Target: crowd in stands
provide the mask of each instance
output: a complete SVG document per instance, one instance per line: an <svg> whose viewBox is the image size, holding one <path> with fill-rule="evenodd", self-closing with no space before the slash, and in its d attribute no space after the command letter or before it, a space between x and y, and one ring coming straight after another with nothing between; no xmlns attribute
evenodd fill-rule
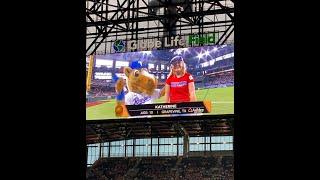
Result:
<svg viewBox="0 0 320 180"><path fill-rule="evenodd" d="M95 162L92 166L87 169L87 180L122 180L126 179L141 180L157 179L158 180L229 180L234 180L234 165L232 156L217 156L215 157L157 157L125 158L101 158Z"/></svg>
<svg viewBox="0 0 320 180"><path fill-rule="evenodd" d="M137 176L137 179L154 179L163 180L174 179L175 175L172 170L175 166L177 161L177 157L172 157L164 158L155 157L151 158L143 158L139 164L138 169L139 167L139 172Z"/></svg>
<svg viewBox="0 0 320 180"><path fill-rule="evenodd" d="M114 85L111 84L113 83L107 82L105 81L107 80L102 80L96 79L92 81L90 92L90 96L93 97L99 97L114 96L116 94L115 91Z"/></svg>
<svg viewBox="0 0 320 180"><path fill-rule="evenodd" d="M95 88L92 88L90 92L91 97L101 97L112 96L116 94L114 89L113 92L108 88L98 87Z"/></svg>
<svg viewBox="0 0 320 180"><path fill-rule="evenodd" d="M228 58L228 59L217 61L216 61L212 67L214 68L218 68L232 66L234 65L234 58Z"/></svg>
<svg viewBox="0 0 320 180"><path fill-rule="evenodd" d="M193 157L187 158L182 160L181 164L179 167L179 179L194 180L194 179L213 180L232 180L234 179L233 170L233 158L231 157L226 156L227 157Z"/></svg>
<svg viewBox="0 0 320 180"><path fill-rule="evenodd" d="M113 180L124 179L125 176L129 169L133 168L136 163L137 162L135 158L128 158L130 159L122 158L112 158L104 159L106 158L102 158L96 161L91 168L88 168L87 176L87 180Z"/></svg>
<svg viewBox="0 0 320 180"><path fill-rule="evenodd" d="M229 71L231 72L224 72L216 74L209 75L204 77L200 80L197 80L195 84L196 86L196 88L210 88L225 87L234 86L234 75L233 71Z"/></svg>
<svg viewBox="0 0 320 180"><path fill-rule="evenodd" d="M216 173L214 180L229 180L234 179L234 170L233 157L227 156L222 158L221 157L221 161L219 161L219 166L221 167L220 169L218 168L214 169L216 170L215 175Z"/></svg>
<svg viewBox="0 0 320 180"><path fill-rule="evenodd" d="M231 73L226 73L213 75L209 77L206 78L205 83L204 82L205 87L210 87L215 86L213 87L220 86L232 86L234 83L234 76L233 72Z"/></svg>
<svg viewBox="0 0 320 180"><path fill-rule="evenodd" d="M111 84L108 80L102 79L94 79L91 81L91 85L94 86L109 86Z"/></svg>

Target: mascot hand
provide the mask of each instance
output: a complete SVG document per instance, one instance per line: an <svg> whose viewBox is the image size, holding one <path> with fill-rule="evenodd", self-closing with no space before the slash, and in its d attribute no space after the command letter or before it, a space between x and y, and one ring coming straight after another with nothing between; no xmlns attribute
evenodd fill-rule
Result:
<svg viewBox="0 0 320 180"><path fill-rule="evenodd" d="M165 95L165 87L164 87L160 90L160 94L159 98Z"/></svg>
<svg viewBox="0 0 320 180"><path fill-rule="evenodd" d="M124 100L125 96L124 92L125 80L121 77L116 80L115 89L117 93L116 100L115 111L115 115L118 117L123 115L124 109L124 103L125 105Z"/></svg>
<svg viewBox="0 0 320 180"><path fill-rule="evenodd" d="M115 115L118 117L122 115L124 110L123 105L124 107L124 103L120 102L117 102L115 108Z"/></svg>
<svg viewBox="0 0 320 180"><path fill-rule="evenodd" d="M122 91L125 85L125 80L124 79L120 77L116 82L115 89L116 87L116 92L119 93Z"/></svg>

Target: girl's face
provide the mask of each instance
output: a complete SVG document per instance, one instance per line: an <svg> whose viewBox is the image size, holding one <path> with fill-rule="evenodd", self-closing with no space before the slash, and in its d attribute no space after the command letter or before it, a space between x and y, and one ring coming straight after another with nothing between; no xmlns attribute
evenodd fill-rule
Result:
<svg viewBox="0 0 320 180"><path fill-rule="evenodd" d="M183 61L177 61L179 62L172 63L171 66L172 69L174 74L177 75L181 75L183 72L183 64L184 66Z"/></svg>

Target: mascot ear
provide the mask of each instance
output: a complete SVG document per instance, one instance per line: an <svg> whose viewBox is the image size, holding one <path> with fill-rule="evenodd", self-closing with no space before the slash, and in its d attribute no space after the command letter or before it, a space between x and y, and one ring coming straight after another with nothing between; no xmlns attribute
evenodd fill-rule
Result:
<svg viewBox="0 0 320 180"><path fill-rule="evenodd" d="M129 67L125 67L124 70L125 75L128 77L129 77L129 76L132 71L133 70Z"/></svg>

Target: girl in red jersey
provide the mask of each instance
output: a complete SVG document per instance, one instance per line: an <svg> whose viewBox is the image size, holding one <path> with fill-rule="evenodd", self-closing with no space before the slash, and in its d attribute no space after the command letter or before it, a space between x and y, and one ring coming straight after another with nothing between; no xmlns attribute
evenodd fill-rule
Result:
<svg viewBox="0 0 320 180"><path fill-rule="evenodd" d="M187 72L186 71L186 65L184 62L183 58L180 56L176 56L170 60L170 73L166 81L165 90L165 99L166 103L174 103L185 102L196 101L195 90L194 80L192 76L192 75Z"/></svg>

